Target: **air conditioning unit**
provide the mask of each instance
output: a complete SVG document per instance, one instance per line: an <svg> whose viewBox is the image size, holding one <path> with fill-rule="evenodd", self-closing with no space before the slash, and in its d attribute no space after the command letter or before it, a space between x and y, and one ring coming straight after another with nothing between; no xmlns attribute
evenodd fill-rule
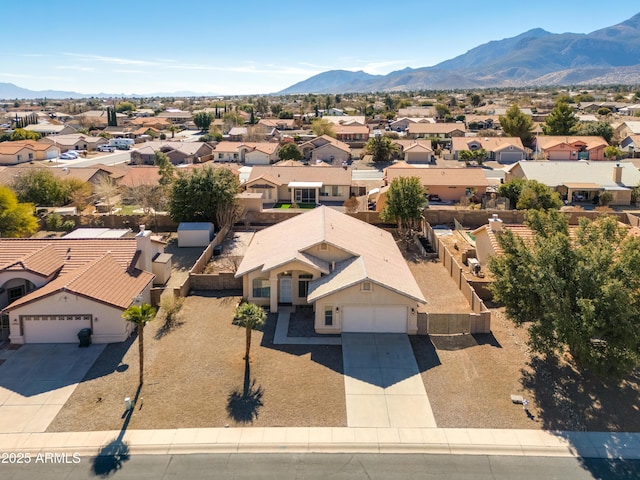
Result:
<svg viewBox="0 0 640 480"><path fill-rule="evenodd" d="M476 276L480 273L481 269L481 266L477 258L467 258L467 263L469 267L471 272Z"/></svg>

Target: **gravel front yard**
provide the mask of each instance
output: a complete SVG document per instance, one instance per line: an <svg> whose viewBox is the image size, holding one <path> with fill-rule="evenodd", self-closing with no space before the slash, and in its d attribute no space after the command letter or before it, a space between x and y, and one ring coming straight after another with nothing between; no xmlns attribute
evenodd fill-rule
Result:
<svg viewBox="0 0 640 480"><path fill-rule="evenodd" d="M346 426L346 413L341 346L273 346L271 342L275 326L275 315L269 315L270 319L263 332L253 332L250 370L245 382L244 330L231 324L234 309L240 298L223 292L213 292L187 297L181 313L181 323L160 339L153 338L163 322L157 320L149 324L145 331L145 383L127 429L193 428L249 425L265 427L288 426ZM124 397L134 398L138 384L138 347L136 338L132 338L128 343L109 345L50 426L48 431L118 430L123 426Z"/></svg>

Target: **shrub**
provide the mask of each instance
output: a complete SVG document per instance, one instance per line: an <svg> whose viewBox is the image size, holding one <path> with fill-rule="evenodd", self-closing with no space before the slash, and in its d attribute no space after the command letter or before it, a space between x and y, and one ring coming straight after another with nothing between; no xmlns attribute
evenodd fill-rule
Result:
<svg viewBox="0 0 640 480"><path fill-rule="evenodd" d="M61 224L62 229L68 232L72 230L76 227L75 221L71 220L66 220Z"/></svg>
<svg viewBox="0 0 640 480"><path fill-rule="evenodd" d="M166 140L167 139L167 135L165 133L161 133L159 137L161 141L162 140Z"/></svg>
<svg viewBox="0 0 640 480"><path fill-rule="evenodd" d="M61 227L62 223L62 218L60 214L56 213L51 213L51 214L47 216L46 221L47 228L50 230L57 230Z"/></svg>

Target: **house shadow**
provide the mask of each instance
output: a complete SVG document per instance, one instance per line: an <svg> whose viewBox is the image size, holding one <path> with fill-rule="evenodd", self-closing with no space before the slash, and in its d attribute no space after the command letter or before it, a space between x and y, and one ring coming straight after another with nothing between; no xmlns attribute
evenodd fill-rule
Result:
<svg viewBox="0 0 640 480"><path fill-rule="evenodd" d="M102 447L95 458L93 458L91 466L91 473L95 476L106 478L114 475L123 468L124 464L130 459L130 450L128 444L124 441L124 437L139 398L142 385L139 385L132 403L132 408L127 410L123 414L124 421L118 436Z"/></svg>
<svg viewBox="0 0 640 480"><path fill-rule="evenodd" d="M91 345L86 348L79 348L77 344L26 344L0 365L0 387L10 390L25 397L30 397L59 389L71 385L108 375L123 368L122 359L136 338L134 334L124 342L104 346L100 345Z"/></svg>
<svg viewBox="0 0 640 480"><path fill-rule="evenodd" d="M533 392L533 396L543 428L566 440L576 454L583 468L588 471L597 479L640 478L640 460L632 460L625 458L631 452L636 458L640 447L637 433L631 436L628 432L640 432L640 370L621 381L605 379L590 372L581 370L571 363L551 358L533 357L530 363L530 368L522 371L521 381L524 388Z"/></svg>
<svg viewBox="0 0 640 480"><path fill-rule="evenodd" d="M243 424L251 423L258 418L260 408L264 406L262 399L264 394L264 390L260 385L256 385L256 380L251 378L249 359L245 359L245 368L243 385L242 389L237 388L232 390L228 396L226 409L228 414L235 422Z"/></svg>

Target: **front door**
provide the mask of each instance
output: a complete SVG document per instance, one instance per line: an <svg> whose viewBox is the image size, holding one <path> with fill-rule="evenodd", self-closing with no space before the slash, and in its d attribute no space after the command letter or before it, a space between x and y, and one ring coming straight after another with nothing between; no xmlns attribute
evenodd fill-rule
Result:
<svg viewBox="0 0 640 480"><path fill-rule="evenodd" d="M280 303L292 303L292 277L280 277L279 300Z"/></svg>

